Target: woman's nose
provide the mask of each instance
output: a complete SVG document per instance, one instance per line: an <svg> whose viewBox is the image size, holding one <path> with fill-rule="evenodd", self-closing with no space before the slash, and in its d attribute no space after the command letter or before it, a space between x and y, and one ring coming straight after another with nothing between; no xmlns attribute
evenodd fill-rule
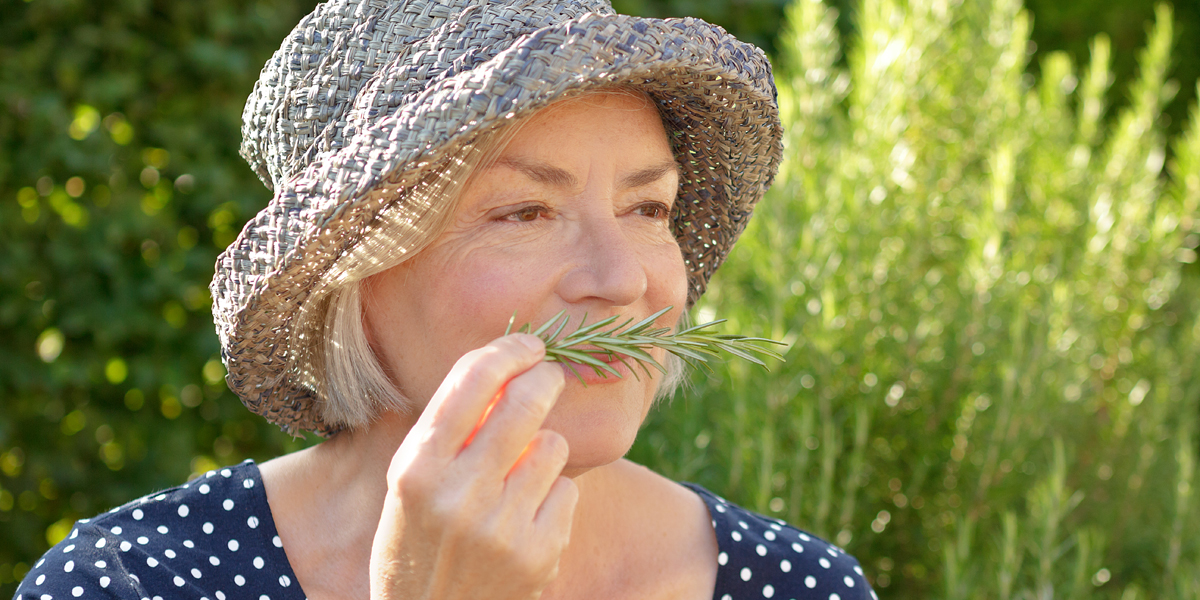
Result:
<svg viewBox="0 0 1200 600"><path fill-rule="evenodd" d="M646 270L639 256L635 241L628 238L616 217L587 219L578 226L579 240L562 249L562 258L569 264L559 285L559 294L565 302L574 303L598 300L616 306L628 306L646 294L648 284Z"/></svg>

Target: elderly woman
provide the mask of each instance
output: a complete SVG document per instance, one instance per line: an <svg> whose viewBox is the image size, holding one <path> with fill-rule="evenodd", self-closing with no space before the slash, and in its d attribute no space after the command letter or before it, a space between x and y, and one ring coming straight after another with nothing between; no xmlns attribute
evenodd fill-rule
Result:
<svg viewBox="0 0 1200 600"><path fill-rule="evenodd" d="M672 327L703 291L778 168L781 135L769 66L761 52L698 20L651 20L615 15L605 1L534 2L332 0L303 20L267 65L245 110L243 154L276 195L219 260L212 288L228 383L250 408L290 432L312 430L330 438L318 446L264 463L233 466L83 521L28 574L17 598L665 598L863 598L873 595L853 558L813 536L740 508L697 486L678 484L623 459L654 400L677 381L680 365L655 348L650 355L669 366L667 377L632 376L631 365L598 348L584 349L617 373L548 361L543 337L506 333L510 321L540 323L563 311L577 323L618 315Z"/></svg>

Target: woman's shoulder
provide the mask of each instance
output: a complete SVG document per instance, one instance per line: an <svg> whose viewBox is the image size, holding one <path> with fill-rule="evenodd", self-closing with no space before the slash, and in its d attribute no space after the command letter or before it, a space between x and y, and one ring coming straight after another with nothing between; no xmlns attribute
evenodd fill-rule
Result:
<svg viewBox="0 0 1200 600"><path fill-rule="evenodd" d="M816 536L791 526L782 520L770 518L740 507L696 484L683 483L701 497L708 507L719 545L717 582L714 598L724 600L808 597L835 600L876 599L857 560L838 547Z"/></svg>
<svg viewBox="0 0 1200 600"><path fill-rule="evenodd" d="M16 599L92 597L129 598L182 597L222 599L253 594L276 598L302 597L275 531L257 467L249 462L214 471L182 485L140 498L95 517L78 521L67 537L48 551L35 565L18 588Z"/></svg>

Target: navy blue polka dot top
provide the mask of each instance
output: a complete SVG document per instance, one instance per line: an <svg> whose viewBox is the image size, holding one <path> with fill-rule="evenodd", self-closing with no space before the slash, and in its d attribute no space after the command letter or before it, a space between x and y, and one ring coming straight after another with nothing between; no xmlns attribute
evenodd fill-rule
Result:
<svg viewBox="0 0 1200 600"><path fill-rule="evenodd" d="M48 551L19 585L15 600L65 600L73 598L113 598L139 600L185 599L206 600L248 599L269 600L305 600L305 596L288 561L273 521L257 465L250 462L214 471L178 487L147 496L93 518L78 521L68 537ZM719 543L718 573L713 600L734 600L763 598L841 600L875 598L855 560L836 547L787 525L744 510L693 484L684 484L701 496L709 508Z"/></svg>

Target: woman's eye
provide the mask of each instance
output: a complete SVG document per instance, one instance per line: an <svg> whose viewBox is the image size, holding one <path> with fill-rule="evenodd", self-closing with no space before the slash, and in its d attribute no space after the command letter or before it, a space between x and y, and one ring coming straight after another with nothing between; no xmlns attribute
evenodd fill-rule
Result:
<svg viewBox="0 0 1200 600"><path fill-rule="evenodd" d="M654 219L666 219L669 215L670 211L668 207L664 204L656 202L651 202L640 205L636 210L637 214Z"/></svg>
<svg viewBox="0 0 1200 600"><path fill-rule="evenodd" d="M545 213L545 209L541 207L525 207L504 216L504 220L516 222L531 222L535 221Z"/></svg>

